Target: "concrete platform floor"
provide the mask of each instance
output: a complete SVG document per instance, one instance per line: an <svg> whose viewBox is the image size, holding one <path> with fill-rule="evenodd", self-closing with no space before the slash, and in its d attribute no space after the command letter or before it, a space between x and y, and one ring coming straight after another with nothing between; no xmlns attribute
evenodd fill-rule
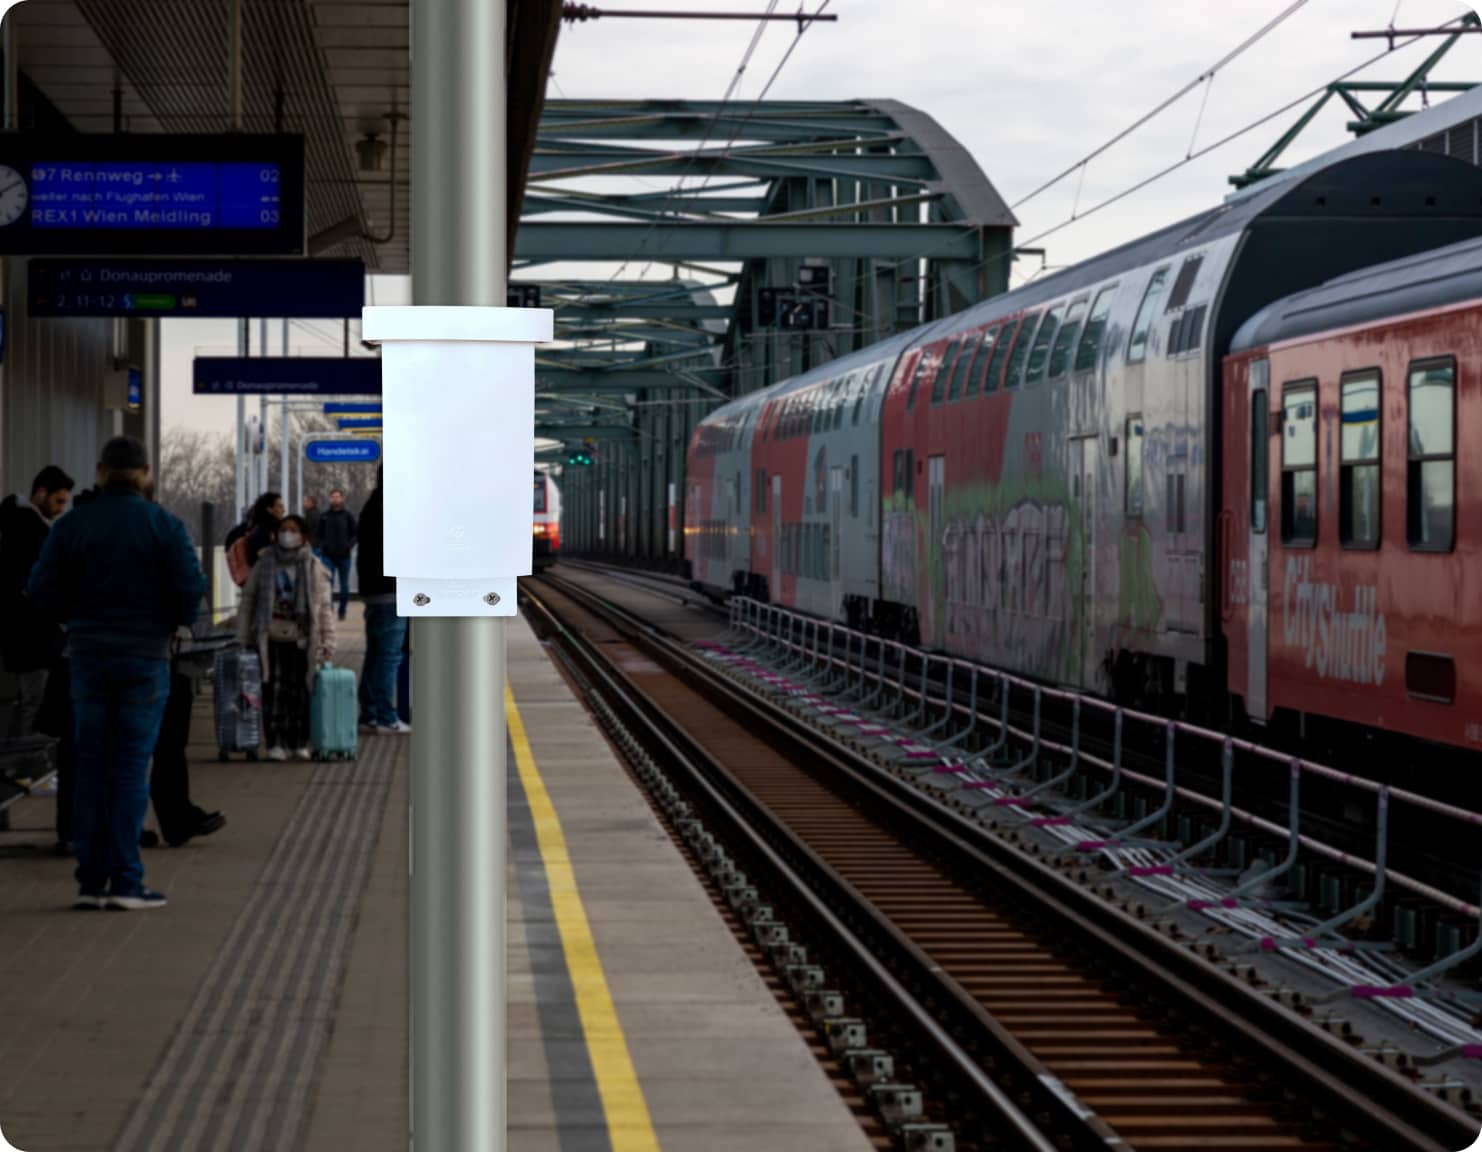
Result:
<svg viewBox="0 0 1482 1152"><path fill-rule="evenodd" d="M146 851L148 880L171 897L168 909L135 914L71 912L71 863L50 855L52 800L31 799L13 809L15 831L0 833L0 1132L23 1152L281 1152L405 1152L408 1128L406 963L408 742L406 738L368 737L355 765L216 763L207 693L197 700L191 783L199 803L228 813L227 829L183 848ZM757 1144L801 1152L866 1149L869 1143L526 624L514 620L507 631L513 699L509 794L509 1149L513 1152L664 1149L715 1152ZM359 619L351 616L341 662L359 669Z"/></svg>

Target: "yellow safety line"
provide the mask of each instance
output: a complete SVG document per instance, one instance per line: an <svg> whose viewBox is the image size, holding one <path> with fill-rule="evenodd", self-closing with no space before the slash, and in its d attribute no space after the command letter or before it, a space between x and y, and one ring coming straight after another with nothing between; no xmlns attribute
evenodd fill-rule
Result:
<svg viewBox="0 0 1482 1152"><path fill-rule="evenodd" d="M559 819L539 773L512 690L506 684L506 717L517 768L531 811L538 844L582 1026L606 1120L613 1152L660 1152L648 1109L610 993L575 878Z"/></svg>

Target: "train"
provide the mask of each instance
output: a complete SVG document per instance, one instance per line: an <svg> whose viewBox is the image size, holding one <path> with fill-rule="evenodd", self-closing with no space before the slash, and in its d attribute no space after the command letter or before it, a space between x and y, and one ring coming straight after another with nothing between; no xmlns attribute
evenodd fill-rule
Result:
<svg viewBox="0 0 1482 1152"><path fill-rule="evenodd" d="M546 471L534 470L532 542L532 573L538 576L547 567L555 563L559 556L561 536L560 526L561 500L559 487L554 479Z"/></svg>
<svg viewBox="0 0 1482 1152"><path fill-rule="evenodd" d="M1194 719L1305 731L1317 721L1474 748L1482 744L1478 689L1461 673L1482 605L1465 584L1466 559L1482 542L1466 517L1482 503L1482 465L1456 455L1477 404L1482 169L1418 149L1356 155L1290 178L1278 178L1118 248L724 404L699 422L687 450L684 564L691 585L715 597L748 596L1083 692ZM1449 394L1450 437L1438 404Z"/></svg>

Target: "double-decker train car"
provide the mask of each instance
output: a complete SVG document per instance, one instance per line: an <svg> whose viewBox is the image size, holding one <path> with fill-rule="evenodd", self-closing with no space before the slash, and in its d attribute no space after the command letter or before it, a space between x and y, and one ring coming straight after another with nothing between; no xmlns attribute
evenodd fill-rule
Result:
<svg viewBox="0 0 1482 1152"><path fill-rule="evenodd" d="M532 572L538 574L557 560L560 549L560 519L561 505L559 488L553 478L543 471L535 470L534 475L534 492L532 556Z"/></svg>
<svg viewBox="0 0 1482 1152"><path fill-rule="evenodd" d="M1228 649L1228 690L1261 723L1277 714L1324 717L1457 745L1482 746L1482 576L1467 573L1482 556L1482 291L1482 241L1474 240L1349 275L1273 303L1236 333L1224 370L1224 502L1217 540L1223 576L1219 607Z"/></svg>
<svg viewBox="0 0 1482 1152"><path fill-rule="evenodd" d="M686 500L686 555L693 583L716 594L744 593L1055 683L1131 701L1224 710L1228 676L1214 562L1217 525L1222 528L1222 361L1238 329L1273 302L1358 270L1482 234L1482 171L1460 161L1415 150L1348 157L1301 179L1278 182L947 318L730 402L702 421L690 445Z"/></svg>

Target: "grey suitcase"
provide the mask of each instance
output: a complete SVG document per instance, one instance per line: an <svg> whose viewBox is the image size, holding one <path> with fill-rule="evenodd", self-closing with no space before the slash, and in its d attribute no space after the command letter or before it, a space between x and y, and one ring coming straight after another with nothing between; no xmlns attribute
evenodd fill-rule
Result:
<svg viewBox="0 0 1482 1152"><path fill-rule="evenodd" d="M232 649L218 653L215 664L214 699L219 758L225 762L233 752L244 752L248 760L256 760L261 738L261 724L263 689L260 659L255 652Z"/></svg>

